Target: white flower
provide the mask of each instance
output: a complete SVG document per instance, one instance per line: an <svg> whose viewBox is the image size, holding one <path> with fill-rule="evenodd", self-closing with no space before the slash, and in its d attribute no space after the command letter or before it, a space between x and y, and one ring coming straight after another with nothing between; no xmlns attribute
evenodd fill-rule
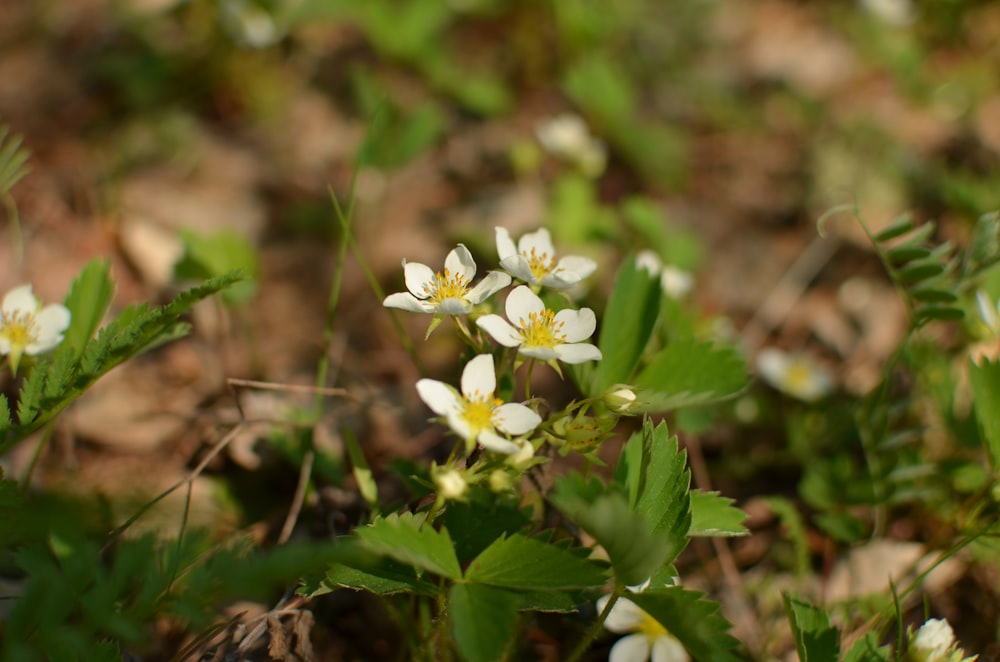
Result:
<svg viewBox="0 0 1000 662"><path fill-rule="evenodd" d="M461 379L461 393L443 382L431 379L420 379L416 386L420 397L437 414L445 417L449 427L463 438L470 447L476 440L486 448L504 454L513 454L521 450L521 446L497 434L519 435L529 433L542 422L540 416L529 408L519 403L504 403L493 396L496 386L495 370L492 355L484 354L475 357L466 364Z"/></svg>
<svg viewBox="0 0 1000 662"><path fill-rule="evenodd" d="M408 292L393 293L385 298L383 306L417 312L452 315L467 314L472 308L511 283L511 277L503 272L491 271L474 287L470 287L472 279L476 273L476 265L471 254L464 245L460 244L446 256L444 271L436 273L429 267L420 263L403 261L404 277Z"/></svg>
<svg viewBox="0 0 1000 662"><path fill-rule="evenodd" d="M507 298L505 306L507 317L514 325L495 314L485 315L477 320L477 325L489 333L497 342L507 347L518 347L521 354L545 361L558 360L571 364L602 359L602 354L595 345L580 342L590 337L596 329L596 318L592 309L584 308L578 311L566 309L556 312L546 308L542 300L527 287L522 285L513 289Z"/></svg>
<svg viewBox="0 0 1000 662"><path fill-rule="evenodd" d="M683 645L658 622L626 598L619 598L615 603L604 624L605 628L615 633L632 633L616 641L609 654L609 662L644 662L648 660L655 662L689 662L690 658ZM603 596L597 600L598 613L602 612L610 596Z"/></svg>
<svg viewBox="0 0 1000 662"><path fill-rule="evenodd" d="M566 256L556 261L554 248L550 234L545 228L523 235L516 245L505 228L496 227L496 242L501 267L513 276L529 284L564 289L572 287L593 273L597 265L592 259L578 256Z"/></svg>
<svg viewBox="0 0 1000 662"><path fill-rule="evenodd" d="M575 165L585 174L596 177L604 171L607 158L605 145L591 135L585 122L577 115L565 113L539 123L536 127L536 135L543 148L550 153Z"/></svg>
<svg viewBox="0 0 1000 662"><path fill-rule="evenodd" d="M16 374L22 354L36 355L52 349L63 340L63 333L69 326L71 316L69 310L61 304L51 304L42 308L41 303L32 293L32 285L21 285L8 292L0 304L0 355L7 355L12 369Z"/></svg>
<svg viewBox="0 0 1000 662"><path fill-rule="evenodd" d="M972 662L977 659L978 655L966 658L963 650L957 646L954 633L949 623L943 619L930 619L920 627L915 636L911 634L907 658L915 662Z"/></svg>
<svg viewBox="0 0 1000 662"><path fill-rule="evenodd" d="M832 392L835 386L833 378L807 355L801 354L790 354L774 348L765 348L759 353L757 359L757 367L762 377L775 388L788 395L807 402L816 401Z"/></svg>
<svg viewBox="0 0 1000 662"><path fill-rule="evenodd" d="M687 295L692 289L694 280L691 273L672 265L664 265L657 254L649 250L643 250L636 257L636 263L638 267L645 270L651 275L655 277L659 276L662 290L669 297L673 299L680 299Z"/></svg>

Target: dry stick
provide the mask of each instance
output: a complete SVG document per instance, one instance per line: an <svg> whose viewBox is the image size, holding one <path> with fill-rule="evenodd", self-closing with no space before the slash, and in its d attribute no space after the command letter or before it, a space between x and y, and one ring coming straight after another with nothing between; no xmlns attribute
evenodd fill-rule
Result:
<svg viewBox="0 0 1000 662"><path fill-rule="evenodd" d="M347 389L332 387L322 387L307 385L297 385L233 378L227 378L227 384L234 386L242 386L262 390L269 390L335 396L342 396L348 398L357 398L350 393Z"/></svg>
<svg viewBox="0 0 1000 662"><path fill-rule="evenodd" d="M277 545L282 545L290 538L295 526L302 507L310 478L315 456L315 450L310 448L304 456L294 497L288 513L277 541Z"/></svg>
<svg viewBox="0 0 1000 662"><path fill-rule="evenodd" d="M756 650L760 644L757 634L760 630L746 596L743 581L732 555L724 539L713 536L712 541L715 548L723 575L733 597L736 615L742 622L748 645ZM696 485L700 490L711 491L711 483L699 440L695 434L685 438L685 445L689 453L690 462Z"/></svg>
<svg viewBox="0 0 1000 662"><path fill-rule="evenodd" d="M759 307L743 330L742 335L745 348L750 352L759 347L768 333L782 322L801 297L810 282L832 256L836 249L838 242L817 235L787 270Z"/></svg>

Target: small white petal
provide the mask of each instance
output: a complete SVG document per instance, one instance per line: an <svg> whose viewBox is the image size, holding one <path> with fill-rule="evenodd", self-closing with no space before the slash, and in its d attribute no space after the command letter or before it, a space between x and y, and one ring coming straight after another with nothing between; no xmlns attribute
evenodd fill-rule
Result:
<svg viewBox="0 0 1000 662"><path fill-rule="evenodd" d="M453 388L441 381L425 378L419 380L416 384L418 394L427 406L438 415L446 415L461 411L462 405L461 399Z"/></svg>
<svg viewBox="0 0 1000 662"><path fill-rule="evenodd" d="M421 301L408 292L401 292L388 295L383 302L384 307L401 309L412 312L431 313L435 312L434 305L426 301Z"/></svg>
<svg viewBox="0 0 1000 662"><path fill-rule="evenodd" d="M523 339L519 331L498 315L490 314L479 318L476 322L477 326L484 330L500 344L507 347L514 347L520 345Z"/></svg>
<svg viewBox="0 0 1000 662"><path fill-rule="evenodd" d="M495 227L497 251L500 262L513 255L517 254L517 248L508 231L507 228Z"/></svg>
<svg viewBox="0 0 1000 662"><path fill-rule="evenodd" d="M446 258L445 263L445 268L453 278L457 274L462 275L465 279L466 283L471 282L476 273L476 265L470 251L463 244L459 244L456 248L451 251Z"/></svg>
<svg viewBox="0 0 1000 662"><path fill-rule="evenodd" d="M576 343L560 345L555 347L556 358L561 361L568 364L579 364L587 361L600 360L604 357L601 352L595 345L584 343Z"/></svg>
<svg viewBox="0 0 1000 662"><path fill-rule="evenodd" d="M643 623L644 613L637 605L625 598L620 598L613 607L604 624L605 628L612 632L619 633L629 632L635 630ZM603 596L597 600L598 611L602 612L609 598L608 596Z"/></svg>
<svg viewBox="0 0 1000 662"><path fill-rule="evenodd" d="M650 250L642 250L636 257L636 266L640 269L647 271L650 275L655 276L659 274L663 266L660 258L657 254Z"/></svg>
<svg viewBox="0 0 1000 662"><path fill-rule="evenodd" d="M519 353L542 361L547 361L561 358L556 348L532 346L522 346L518 349Z"/></svg>
<svg viewBox="0 0 1000 662"><path fill-rule="evenodd" d="M490 271L481 281L466 294L466 298L473 304L479 304L500 290L510 285L512 279L510 275L501 271Z"/></svg>
<svg viewBox="0 0 1000 662"><path fill-rule="evenodd" d="M554 318L554 322L563 324L562 331L565 336L565 342L576 343L591 337L596 329L596 317L592 309L584 308L578 311L567 309L557 312Z"/></svg>
<svg viewBox="0 0 1000 662"><path fill-rule="evenodd" d="M0 356L5 356L11 352L12 346L10 342L6 338L0 337Z"/></svg>
<svg viewBox="0 0 1000 662"><path fill-rule="evenodd" d="M32 293L32 286L28 284L19 286L9 291L4 297L2 304L2 310L5 315L10 316L17 314L34 314L38 309L39 303Z"/></svg>
<svg viewBox="0 0 1000 662"><path fill-rule="evenodd" d="M555 289L569 289L578 284L582 279L576 274L564 271L562 272L553 271L543 276L540 282L541 285Z"/></svg>
<svg viewBox="0 0 1000 662"><path fill-rule="evenodd" d="M766 348L761 350L758 354L756 363L758 371L763 378L772 385L776 387L780 386L787 371L790 361L789 355L775 348Z"/></svg>
<svg viewBox="0 0 1000 662"><path fill-rule="evenodd" d="M541 228L533 233L527 233L522 236L518 243L518 251L521 255L530 256L533 249L536 256L541 257L544 253L550 259L554 258L555 251L549 231L545 228Z"/></svg>
<svg viewBox="0 0 1000 662"><path fill-rule="evenodd" d="M447 415L446 419L449 426L455 433L463 439L469 439L473 437L474 431L466 419L462 416L461 412L452 412Z"/></svg>
<svg viewBox="0 0 1000 662"><path fill-rule="evenodd" d="M478 393L479 396L487 396L493 394L496 388L495 368L492 354L482 354L476 356L467 363L463 370L461 381L461 393L468 398Z"/></svg>
<svg viewBox="0 0 1000 662"><path fill-rule="evenodd" d="M454 297L450 297L440 301L437 307L437 312L448 315L462 315L468 313L471 309L471 304L464 299Z"/></svg>
<svg viewBox="0 0 1000 662"><path fill-rule="evenodd" d="M491 420L495 427L504 432L514 435L525 434L535 429L541 422L541 417L527 406L517 403L506 403L495 409L492 414Z"/></svg>
<svg viewBox="0 0 1000 662"><path fill-rule="evenodd" d="M489 430L483 430L479 433L477 441L485 448L492 451L506 455L513 455L520 449L519 446Z"/></svg>
<svg viewBox="0 0 1000 662"><path fill-rule="evenodd" d="M673 266L668 265L663 268L661 275L661 289L670 297L674 299L678 299L682 298L690 292L693 286L694 279L690 273Z"/></svg>
<svg viewBox="0 0 1000 662"><path fill-rule="evenodd" d="M580 256L567 256L560 259L554 271L558 274L565 272L574 274L580 280L588 277L596 270L597 264L594 260Z"/></svg>
<svg viewBox="0 0 1000 662"><path fill-rule="evenodd" d="M405 285L410 292L415 296L421 299L426 299L429 295L424 286L432 284L435 277L434 271L429 267L423 264L414 262L408 263L404 260L403 264Z"/></svg>
<svg viewBox="0 0 1000 662"><path fill-rule="evenodd" d="M609 662L648 662L651 650L649 638L641 634L632 634L622 638L616 642L610 651L608 658Z"/></svg>
<svg viewBox="0 0 1000 662"><path fill-rule="evenodd" d="M537 280L534 274L531 270L530 263L526 258L519 254L511 255L500 260L500 266L511 275L525 282L533 284L537 284Z"/></svg>
<svg viewBox="0 0 1000 662"><path fill-rule="evenodd" d="M35 318L37 335L34 342L27 345L25 351L28 355L33 355L47 351L53 348L63 340L63 333L69 326L71 317L70 312L66 307L60 304L51 304L43 309Z"/></svg>
<svg viewBox="0 0 1000 662"><path fill-rule="evenodd" d="M514 288L508 296L505 304L505 308L508 319L518 326L522 320L527 321L531 314L540 314L545 310L545 306L541 299L527 286L522 285Z"/></svg>
<svg viewBox="0 0 1000 662"><path fill-rule="evenodd" d="M671 635L661 635L655 639L652 646L651 657L652 662L689 662L690 658L686 650L681 642Z"/></svg>

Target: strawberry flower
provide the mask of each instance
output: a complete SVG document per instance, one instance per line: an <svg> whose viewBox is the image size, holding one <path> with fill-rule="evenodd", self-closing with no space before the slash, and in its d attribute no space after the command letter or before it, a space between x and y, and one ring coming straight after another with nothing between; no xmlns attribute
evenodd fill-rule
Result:
<svg viewBox="0 0 1000 662"><path fill-rule="evenodd" d="M597 265L593 260L579 256L565 256L557 261L554 248L549 231L545 228L523 235L516 245L505 228L496 227L496 242L501 267L513 276L533 286L544 286L559 289L566 289L575 285L593 273Z"/></svg>
<svg viewBox="0 0 1000 662"><path fill-rule="evenodd" d="M460 244L446 256L444 271L436 272L424 264L403 260L404 278L408 292L391 293L383 302L383 306L415 312L451 315L467 314L471 309L511 283L511 277L503 272L491 271L473 288L471 282L476 273L476 265L471 254L464 245Z"/></svg>
<svg viewBox="0 0 1000 662"><path fill-rule="evenodd" d="M21 357L25 354L32 356L51 350L63 340L63 332L68 328L71 316L69 310L61 304L51 304L43 308L40 301L32 294L32 285L21 285L8 292L0 303L0 356L7 355L12 371L16 374Z"/></svg>

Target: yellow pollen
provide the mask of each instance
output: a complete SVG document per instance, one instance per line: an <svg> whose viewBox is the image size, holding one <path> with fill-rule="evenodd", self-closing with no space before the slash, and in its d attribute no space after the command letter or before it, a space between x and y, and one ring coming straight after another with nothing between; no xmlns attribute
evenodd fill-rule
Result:
<svg viewBox="0 0 1000 662"><path fill-rule="evenodd" d="M789 366L787 371L782 380L786 389L794 391L799 390L806 387L816 379L814 370L809 365L804 362L796 361Z"/></svg>
<svg viewBox="0 0 1000 662"><path fill-rule="evenodd" d="M524 346L533 347L546 347L551 348L564 343L567 336L562 330L564 323L555 321L555 313L548 308L540 313L530 312L527 320L521 317L519 324Z"/></svg>
<svg viewBox="0 0 1000 662"><path fill-rule="evenodd" d="M35 318L33 314L16 312L9 317L6 315L0 315L0 337L5 338L14 349L22 349L34 342L36 338L35 327Z"/></svg>
<svg viewBox="0 0 1000 662"><path fill-rule="evenodd" d="M429 299L435 303L440 303L447 299L454 298L463 299L467 293L470 280L461 274L452 274L447 268L442 272L436 273L432 282L424 285L423 289Z"/></svg>
<svg viewBox="0 0 1000 662"><path fill-rule="evenodd" d="M534 277L539 281L553 270L555 263L554 256L550 257L545 251L539 255L533 247L526 256L528 260L530 269Z"/></svg>
<svg viewBox="0 0 1000 662"><path fill-rule="evenodd" d="M463 396L464 406L462 417L470 427L474 435L484 429L493 428L492 417L493 410L503 404L501 400L494 398L492 393L483 396L479 391L474 391L470 396Z"/></svg>
<svg viewBox="0 0 1000 662"><path fill-rule="evenodd" d="M643 613L642 621L638 626L637 631L652 641L661 636L667 635L668 631L656 620L647 614Z"/></svg>

